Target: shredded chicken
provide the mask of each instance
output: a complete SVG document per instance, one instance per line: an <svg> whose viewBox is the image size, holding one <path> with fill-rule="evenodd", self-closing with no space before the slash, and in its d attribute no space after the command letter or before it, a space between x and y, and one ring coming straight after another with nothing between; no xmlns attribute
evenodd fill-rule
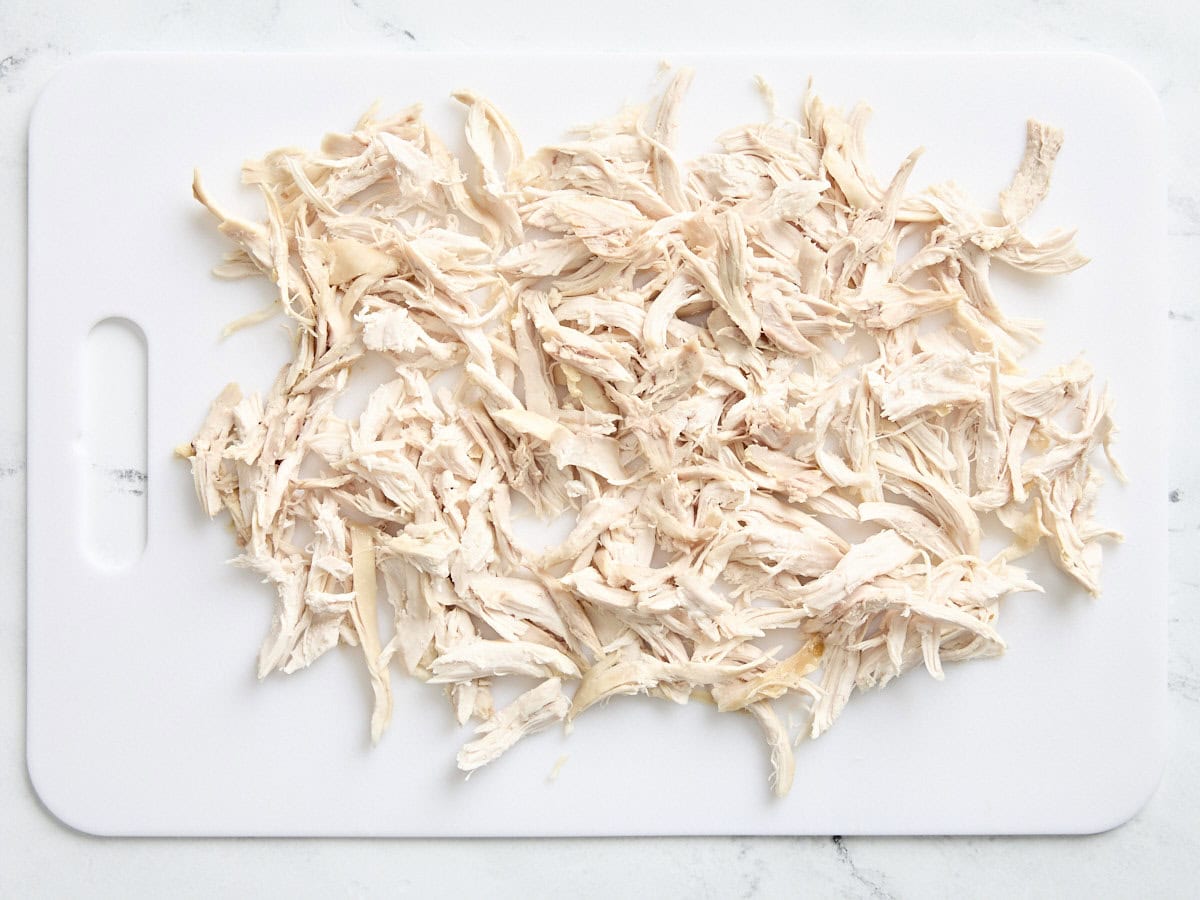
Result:
<svg viewBox="0 0 1200 900"><path fill-rule="evenodd" d="M391 664L444 689L458 721L478 723L457 761L467 773L492 761L523 737L621 694L646 694L681 703L694 696L755 716L767 737L777 793L793 783L795 741L828 730L855 690L879 686L918 665L940 680L945 662L1000 654L999 600L1014 591L1041 590L1012 562L1044 542L1055 562L1091 594L1100 593L1101 542L1120 536L1092 520L1100 476L1091 459L1112 442L1111 400L1082 359L1035 377L1017 367L1039 326L1003 314L987 278L994 261L1037 273L1064 273L1087 262L1066 230L1034 240L1021 227L1047 192L1062 132L1030 121L1025 157L994 211L975 207L953 183L908 191L919 150L883 185L864 162L865 107L843 114L808 90L798 119L778 116L721 133L717 151L685 162L673 148L678 108L691 76L681 71L649 107L628 109L527 156L512 124L482 96L460 91L469 155L457 158L424 123L417 105L387 118L365 115L349 134L328 134L318 151L282 149L244 166L244 180L262 192L266 221L246 222L223 210L195 180L194 193L235 245L218 274L264 276L276 287L273 305L230 326L244 327L280 311L291 322L296 351L265 395L225 388L185 454L204 511L230 513L244 565L276 588L275 619L259 656L259 674L303 668L341 642L361 647L375 700L369 734L377 742L391 718ZM384 359L392 371L353 417L334 411L367 358ZM523 544L518 524L524 505L542 519L572 513L570 533L544 551ZM511 675L539 681L506 708L494 709L491 686ZM986 553L982 540L988 521L1012 535L1007 547ZM392 626L381 635L376 596L390 607ZM900 261L900 241L916 237L920 249Z"/></svg>

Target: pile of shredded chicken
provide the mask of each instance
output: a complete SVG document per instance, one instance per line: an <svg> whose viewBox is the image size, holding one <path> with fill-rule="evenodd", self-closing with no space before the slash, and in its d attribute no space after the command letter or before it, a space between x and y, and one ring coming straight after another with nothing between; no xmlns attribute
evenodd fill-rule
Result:
<svg viewBox="0 0 1200 900"><path fill-rule="evenodd" d="M458 723L478 723L457 764L469 772L495 759L524 735L573 718L617 694L646 694L683 704L693 697L756 716L769 742L775 791L786 794L794 778L793 742L828 730L851 696L922 664L937 679L945 662L999 654L998 603L1007 593L1041 589L1011 562L1044 542L1056 563L1090 593L1098 593L1102 539L1120 537L1092 521L1100 476L1090 457L1113 436L1109 399L1083 359L1031 378L1016 363L1038 336L1038 323L1004 316L988 284L993 260L1032 273L1065 273L1085 263L1068 230L1031 240L1021 226L1047 192L1062 132L1030 121L1024 158L995 211L976 208L953 183L906 194L917 151L884 186L864 164L865 106L844 114L808 91L798 120L779 115L720 134L716 151L685 163L673 150L677 111L691 74L680 70L659 98L527 155L511 123L483 97L461 91L469 156L456 157L423 122L418 105L383 120L368 113L349 134L328 134L317 152L283 148L243 167L244 181L261 190L267 221L249 222L224 212L195 182L195 195L236 245L218 275L264 275L278 287L275 303L237 326L283 312L292 322L296 352L265 396L226 387L192 443L184 447L204 511L230 513L244 565L276 587L275 619L259 655L258 675L304 668L340 642L361 648L375 696L370 735L377 741L390 721L392 665L445 689ZM355 419L336 415L334 405L372 355L391 367ZM546 551L522 540L517 518L574 516L569 535ZM492 686L508 675L538 683L502 709L493 707ZM984 555L980 532L989 518L1012 535L1007 548ZM395 625L381 633L376 603L383 597ZM905 260L897 252L907 237L920 247Z"/></svg>

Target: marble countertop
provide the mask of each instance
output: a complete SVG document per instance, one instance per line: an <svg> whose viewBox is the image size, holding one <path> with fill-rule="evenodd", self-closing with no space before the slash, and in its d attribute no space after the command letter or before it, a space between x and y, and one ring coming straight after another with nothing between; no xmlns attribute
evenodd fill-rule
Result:
<svg viewBox="0 0 1200 900"><path fill-rule="evenodd" d="M0 303L11 316L0 340L0 703L0 896L120 895L225 896L253 890L296 897L362 895L383 891L407 896L458 895L485 884L493 896L593 894L706 897L833 896L837 897L1036 896L1193 896L1195 859L1200 855L1200 760L1190 750L1200 744L1200 559L1200 482L1191 451L1199 437L1197 382L1189 365L1200 330L1200 169L1193 161L1200 142L1200 59L1195 52L1200 29L1193 14L1161 1L1140 4L1134 17L1121 2L897 3L863 2L854 15L835 5L740 0L732 17L724 4L615 0L590 8L541 0L517 4L410 5L373 0L275 2L114 0L107 2L8 0L0 11ZM548 48L657 51L719 49L824 50L1092 50L1112 53L1143 72L1163 102L1169 127L1169 336L1173 376L1170 473L1170 756L1161 786L1141 813L1117 830L1090 837L948 838L657 838L540 841L158 840L91 838L62 826L41 807L26 778L24 754L24 385L26 134L30 110L41 87L71 58L101 50L435 50ZM1120 191L1119 175L1099 189Z"/></svg>

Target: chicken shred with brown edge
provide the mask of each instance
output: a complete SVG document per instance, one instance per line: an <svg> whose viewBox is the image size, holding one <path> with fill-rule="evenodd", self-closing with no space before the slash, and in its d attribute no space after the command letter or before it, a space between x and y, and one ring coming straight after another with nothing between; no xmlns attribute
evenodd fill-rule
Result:
<svg viewBox="0 0 1200 900"><path fill-rule="evenodd" d="M275 619L259 653L258 676L301 669L341 642L362 648L375 703L369 731L376 742L390 721L392 667L443 687L459 724L476 723L457 764L470 773L522 739L619 694L645 694L682 704L695 696L754 716L767 738L776 793L790 790L796 741L828 730L855 690L875 687L918 665L940 680L945 662L999 654L998 602L1010 592L1041 590L1014 561L1044 543L1057 564L1091 594L1100 592L1101 542L1121 537L1092 519L1100 475L1091 458L1114 437L1110 400L1083 359L1032 377L1017 362L1039 337L1038 322L1005 316L988 283L994 261L1034 273L1065 273L1086 263L1068 230L1031 238L1022 226L1047 191L1062 132L1031 120L1024 158L995 210L977 208L953 182L909 192L917 150L885 184L864 163L865 106L844 114L807 90L798 120L780 116L720 133L715 151L686 162L674 152L677 112L692 74L679 70L657 101L578 130L566 141L527 154L512 123L481 95L459 91L470 154L457 158L423 122L419 105L384 119L368 113L349 134L329 134L316 152L283 148L244 166L244 181L260 190L267 219L247 222L224 211L195 180L194 193L235 245L217 274L265 276L274 286L275 303L230 328L285 314L296 351L265 395L227 386L186 448L203 510L230 513L244 565L276 588ZM390 367L356 418L338 416L335 404L370 356ZM569 535L547 550L522 542L520 518L574 516ZM499 710L491 686L510 675L537 683ZM994 556L980 549L988 519L1012 536ZM376 599L391 607L392 629L379 633ZM920 249L900 262L898 244L913 236Z"/></svg>

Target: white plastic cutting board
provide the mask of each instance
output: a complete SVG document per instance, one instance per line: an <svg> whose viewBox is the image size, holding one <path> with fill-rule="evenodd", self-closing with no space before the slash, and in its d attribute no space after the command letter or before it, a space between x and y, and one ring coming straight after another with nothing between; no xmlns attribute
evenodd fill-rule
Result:
<svg viewBox="0 0 1200 900"><path fill-rule="evenodd" d="M366 736L370 693L357 651L333 652L303 673L256 682L252 662L270 616L270 589L223 562L235 553L231 534L199 514L187 468L170 450L193 435L211 399L228 379L265 390L287 351L281 328L270 323L219 341L221 326L270 298L264 284L217 282L208 272L226 246L189 192L193 165L203 170L212 195L257 216L256 198L236 182L239 162L282 144L315 145L324 131L347 128L377 98L385 111L420 100L444 135L456 135L461 113L446 96L460 86L482 90L510 115L530 148L652 93L658 58L626 55L108 55L73 64L49 84L32 119L29 151L28 768L49 810L75 828L107 835L467 835L1084 832L1110 828L1138 810L1157 782L1165 751L1165 416L1163 128L1155 97L1140 78L1112 59L1091 55L831 55L800 53L790 56L672 57L698 67L682 116L683 151L703 152L720 129L764 114L751 76L765 74L786 110L794 110L810 74L831 103L867 99L877 111L869 132L871 156L884 179L913 146L926 145L913 186L954 177L981 200L993 199L1021 156L1027 115L1061 124L1068 134L1052 193L1031 228L1076 224L1093 263L1071 276L1043 281L999 272L996 291L1016 312L1044 317L1047 337L1030 368L1062 363L1083 349L1114 389L1128 487L1109 482L1100 512L1129 538L1106 556L1103 599L1091 601L1037 557L1033 570L1048 592L1006 600L1000 624L1011 649L1001 659L948 666L944 684L916 671L885 690L856 697L830 733L797 749L796 789L783 801L769 794L766 748L751 718L624 697L582 717L570 736L544 732L465 782L454 768L454 752L468 734L454 727L440 691L395 676L398 700L391 730L374 750ZM128 318L144 332L148 356L147 478L113 510L147 501L147 542L141 558L121 570L92 561L125 520L87 527L96 471L121 467L96 456L136 425L96 407L110 391L85 384L85 341L94 324L112 315Z"/></svg>

